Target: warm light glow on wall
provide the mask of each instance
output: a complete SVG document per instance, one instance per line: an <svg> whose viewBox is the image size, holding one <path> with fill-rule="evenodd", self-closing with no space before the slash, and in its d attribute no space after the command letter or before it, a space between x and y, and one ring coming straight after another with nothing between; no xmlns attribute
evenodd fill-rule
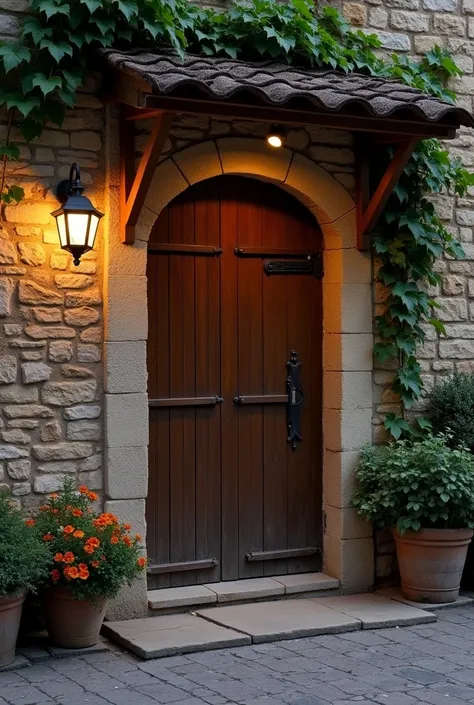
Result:
<svg viewBox="0 0 474 705"><path fill-rule="evenodd" d="M278 148L282 147L285 139L285 133L282 127L273 125L267 137L267 142L270 146L274 148Z"/></svg>

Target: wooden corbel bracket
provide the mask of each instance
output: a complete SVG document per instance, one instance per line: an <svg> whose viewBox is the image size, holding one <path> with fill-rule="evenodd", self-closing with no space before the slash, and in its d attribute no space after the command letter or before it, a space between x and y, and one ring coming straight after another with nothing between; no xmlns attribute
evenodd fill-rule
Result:
<svg viewBox="0 0 474 705"><path fill-rule="evenodd" d="M140 114L122 105L120 124L120 148L121 158L120 181L120 207L121 239L124 244L133 244L135 240L135 228L157 165L167 138L173 117L173 113L144 111ZM134 120L154 117L154 123L138 168L135 175L135 169Z"/></svg>
<svg viewBox="0 0 474 705"><path fill-rule="evenodd" d="M407 139L397 143L394 154L374 193L370 196L370 159L374 149L380 148L380 145L371 144L365 140L359 140L356 156L357 163L356 186L357 234L357 245L359 250L370 250L370 233L374 228L388 200L416 146L418 139Z"/></svg>

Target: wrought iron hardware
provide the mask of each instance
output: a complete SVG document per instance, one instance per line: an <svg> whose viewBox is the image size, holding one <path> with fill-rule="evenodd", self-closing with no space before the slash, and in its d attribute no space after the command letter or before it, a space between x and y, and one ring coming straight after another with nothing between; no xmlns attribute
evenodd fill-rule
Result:
<svg viewBox="0 0 474 705"><path fill-rule="evenodd" d="M246 395L244 396L238 396L234 397L234 404L239 405L250 405L273 404L284 404L288 403L288 395Z"/></svg>
<svg viewBox="0 0 474 705"><path fill-rule="evenodd" d="M269 259L264 262L264 270L267 275L311 275L321 279L323 275L323 266L321 254L322 253L318 252L313 255L308 255L306 259L302 260L283 260Z"/></svg>
<svg viewBox="0 0 474 705"><path fill-rule="evenodd" d="M287 248L272 248L250 247L234 247L234 253L237 257L244 258L284 258L288 259L295 258L300 259L304 258L307 259L316 257L319 253L318 251L298 250Z"/></svg>
<svg viewBox="0 0 474 705"><path fill-rule="evenodd" d="M162 243L149 243L147 247L149 253L162 254L175 254L200 256L218 256L223 253L223 249L219 246L186 244Z"/></svg>
<svg viewBox="0 0 474 705"><path fill-rule="evenodd" d="M288 433L287 441L291 444L294 451L297 446L297 442L302 442L301 429L301 417L304 398L304 394L300 379L300 374L301 362L298 358L297 352L292 349L290 359L287 363L288 375L287 379L288 399L287 413Z"/></svg>
<svg viewBox="0 0 474 705"><path fill-rule="evenodd" d="M218 395L209 397L169 398L149 399L148 404L150 408L188 407L207 406L214 406L223 403L224 399Z"/></svg>
<svg viewBox="0 0 474 705"><path fill-rule="evenodd" d="M163 564L149 564L147 571L148 574L158 574L190 571L212 569L219 565L219 561L215 558L208 558L210 559L205 559L193 561L180 562Z"/></svg>
<svg viewBox="0 0 474 705"><path fill-rule="evenodd" d="M296 549L287 549L267 551L257 552L253 551L245 554L245 557L248 562L258 562L270 560L274 560L296 558L300 558L320 554L321 550L319 546L312 547L307 547Z"/></svg>

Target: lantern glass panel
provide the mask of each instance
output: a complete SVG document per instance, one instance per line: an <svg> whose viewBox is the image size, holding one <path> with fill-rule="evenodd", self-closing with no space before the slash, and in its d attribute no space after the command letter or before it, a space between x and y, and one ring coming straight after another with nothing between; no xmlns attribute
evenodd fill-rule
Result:
<svg viewBox="0 0 474 705"><path fill-rule="evenodd" d="M67 244L67 235L65 217L64 213L63 213L56 217L57 222L57 226L60 239L61 247L65 247Z"/></svg>
<svg viewBox="0 0 474 705"><path fill-rule="evenodd" d="M91 218L90 222L89 231L88 246L92 248L94 247L95 240L97 232L99 221L100 220L98 216L94 214L91 214Z"/></svg>
<svg viewBox="0 0 474 705"><path fill-rule="evenodd" d="M67 218L68 218L69 234L69 244L72 246L86 246L89 221L89 214L83 213L68 213Z"/></svg>

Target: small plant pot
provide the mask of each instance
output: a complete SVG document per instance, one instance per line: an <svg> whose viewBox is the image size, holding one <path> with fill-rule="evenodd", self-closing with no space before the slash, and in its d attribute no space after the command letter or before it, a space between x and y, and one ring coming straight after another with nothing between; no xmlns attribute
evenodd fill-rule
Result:
<svg viewBox="0 0 474 705"><path fill-rule="evenodd" d="M397 551L397 555L401 578L401 591L406 598L417 602L438 604L454 602L459 594L461 578L469 544L473 535L473 531L469 529L422 529L417 532L409 531L403 535L393 530Z"/></svg>
<svg viewBox="0 0 474 705"><path fill-rule="evenodd" d="M0 668L10 665L14 661L15 655L15 648L20 624L23 605L25 598L25 592L22 591L17 594L11 595L4 597L0 597Z"/></svg>
<svg viewBox="0 0 474 705"><path fill-rule="evenodd" d="M99 637L107 606L107 598L99 595L89 599L76 599L69 588L57 587L52 587L45 593L44 608L45 624L52 643L58 647L75 649L91 647L98 643Z"/></svg>

